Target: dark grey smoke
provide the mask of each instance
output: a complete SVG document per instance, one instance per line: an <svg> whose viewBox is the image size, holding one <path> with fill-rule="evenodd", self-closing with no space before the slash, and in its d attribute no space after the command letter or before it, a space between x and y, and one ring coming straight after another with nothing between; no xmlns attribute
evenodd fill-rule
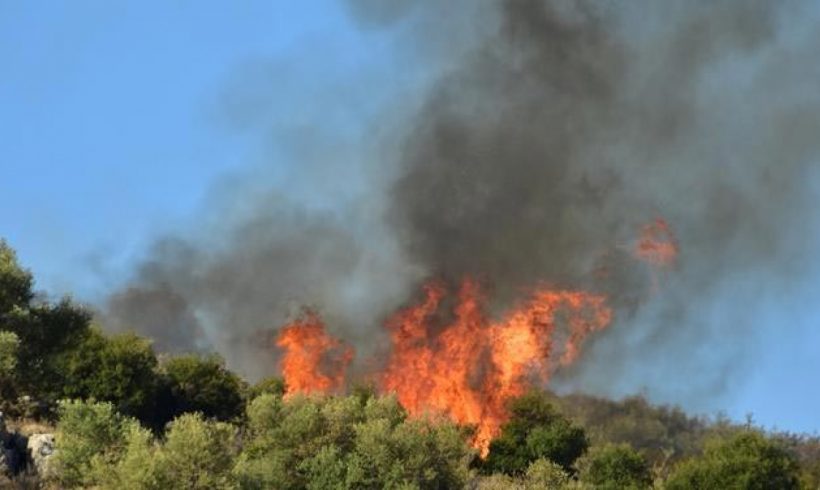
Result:
<svg viewBox="0 0 820 490"><path fill-rule="evenodd" d="M814 60L820 45L808 19L817 17L810 2L557 2L529 0L402 3L388 9L352 0L350 8L368 28L403 29L404 53L413 61L427 60L441 71L414 113L376 150L361 147L362 158L378 161L364 167L361 193L328 212L268 197L252 201L240 217L229 214L217 247L207 239L166 239L138 272L133 284L112 298L109 313L116 323L140 327L174 348L218 348L236 365L253 374L273 370L270 354L253 336L260 330L275 328L303 303L315 304L359 350L376 349L380 319L407 298L408 286L429 275L454 281L467 274L485 278L499 296L501 308L525 288L544 281L565 287L588 287L611 294L619 312L615 326L591 345L584 362L560 381L566 387L616 394L643 389L660 399L708 408L745 370L756 341L774 328L761 322L749 306L795 287L808 271L802 265L816 241L808 182L820 151L820 73ZM676 270L665 273L658 292L650 292L650 271L630 254L641 225L661 216L669 220L682 252ZM458 35L450 50L446 42L449 24ZM595 273L603 268L610 272L605 280Z"/></svg>
<svg viewBox="0 0 820 490"><path fill-rule="evenodd" d="M806 175L819 156L820 104L818 70L805 70L819 46L815 35L805 31L800 39L799 4L781 8L770 2L551 2L522 0L499 2L500 26L434 87L401 148L400 176L393 186L390 216L411 259L430 273L456 279L468 273L486 276L502 294L544 280L571 287L587 284L601 264L617 273L594 286L608 291L619 308L619 322L591 350L586 361L565 380L567 387L616 393L646 388L652 395L690 404L711 402L742 375L759 331L781 326L762 325L749 306L794 284L797 257L807 258L815 237L799 223L813 223ZM628 256L640 225L658 216L667 218L677 234L682 252L679 267L650 299L640 265ZM648 306L636 311L632 307L641 294Z"/></svg>

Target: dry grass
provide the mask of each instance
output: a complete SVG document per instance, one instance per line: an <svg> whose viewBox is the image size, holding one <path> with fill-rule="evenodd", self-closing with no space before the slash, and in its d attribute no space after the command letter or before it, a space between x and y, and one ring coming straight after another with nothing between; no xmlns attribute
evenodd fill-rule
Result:
<svg viewBox="0 0 820 490"><path fill-rule="evenodd" d="M31 419L18 419L7 421L6 425L9 432L17 432L27 437L33 434L40 433L54 433L55 429L55 426L44 422Z"/></svg>

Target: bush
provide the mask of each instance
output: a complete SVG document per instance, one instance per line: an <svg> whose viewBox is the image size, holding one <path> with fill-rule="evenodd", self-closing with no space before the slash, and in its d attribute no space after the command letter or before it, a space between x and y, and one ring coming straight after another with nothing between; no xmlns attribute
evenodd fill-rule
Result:
<svg viewBox="0 0 820 490"><path fill-rule="evenodd" d="M76 400L60 401L58 412L59 418L56 434L56 447L55 464L58 481L66 487L84 487L91 486L99 480L100 473L97 469L104 468L117 460L125 448L125 434L138 425L136 421L118 414L111 403L91 402Z"/></svg>
<svg viewBox="0 0 820 490"><path fill-rule="evenodd" d="M524 475L516 477L503 474L495 474L479 479L476 483L477 490L536 490L569 488L570 477L560 466L553 462L540 458L531 464Z"/></svg>
<svg viewBox="0 0 820 490"><path fill-rule="evenodd" d="M135 490L162 489L158 474L155 455L158 449L151 432L135 424L127 428L125 436L125 447L117 463L104 468L95 468L95 473L99 475L99 485L101 489L120 490L124 489Z"/></svg>
<svg viewBox="0 0 820 490"><path fill-rule="evenodd" d="M136 417L144 423L152 426L156 425L155 404L157 400L159 381L156 371L157 361L149 341L130 333L107 337L97 330L91 330L89 334L77 348L64 354L61 361L66 381L62 391L64 396L72 398L89 398L113 403L117 410L123 414Z"/></svg>
<svg viewBox="0 0 820 490"><path fill-rule="evenodd" d="M171 423L164 443L154 455L153 467L156 473L155 481L158 486L152 488L162 489L169 488L204 489L225 489L234 487L231 471L238 446L236 441L237 429L230 424L205 420L199 413L181 415Z"/></svg>
<svg viewBox="0 0 820 490"><path fill-rule="evenodd" d="M573 424L554 409L545 394L534 391L512 401L509 408L511 416L509 421L502 426L500 436L491 442L488 456L482 465L485 472L489 473L498 472L510 475L522 474L530 464L540 458L545 458L558 464L566 471L571 471L572 465L587 449L588 442L583 429Z"/></svg>
<svg viewBox="0 0 820 490"><path fill-rule="evenodd" d="M778 443L755 431L748 430L723 439L712 440L707 446L703 456L686 461L679 465L670 476L667 482L667 488L671 490L696 488L703 489L732 489L765 490L794 489L798 488L799 467L793 455L788 452Z"/></svg>
<svg viewBox="0 0 820 490"><path fill-rule="evenodd" d="M4 240L0 240L0 321L2 321L4 316L15 308L26 308L33 297L33 278L30 272L22 268L17 261L16 253L7 244Z"/></svg>
<svg viewBox="0 0 820 490"><path fill-rule="evenodd" d="M248 411L249 438L235 470L242 488L459 488L465 485L469 474L468 463L474 452L466 446L466 432L444 421L407 420L406 414L393 397L372 398L363 403L358 396L319 398L297 397L284 401L278 396L267 394L259 397L250 404Z"/></svg>
<svg viewBox="0 0 820 490"><path fill-rule="evenodd" d="M531 464L526 471L525 487L533 489L555 489L562 488L570 482L569 476L560 465L546 459L540 458Z"/></svg>
<svg viewBox="0 0 820 490"><path fill-rule="evenodd" d="M18 353L20 345L19 337L15 333L6 331L0 331L0 379L4 380L8 380L14 375L18 359Z"/></svg>
<svg viewBox="0 0 820 490"><path fill-rule="evenodd" d="M61 362L62 355L78 347L86 338L89 332L90 314L87 310L74 304L69 299L65 299L55 305L47 304L38 304L25 309L16 307L6 316L3 328L16 334L20 340L16 377L20 390L51 401L60 398L66 381Z"/></svg>
<svg viewBox="0 0 820 490"><path fill-rule="evenodd" d="M275 376L270 376L259 381L248 389L247 398L248 400L252 400L264 394L271 394L280 396L284 395L286 387L283 379Z"/></svg>
<svg viewBox="0 0 820 490"><path fill-rule="evenodd" d="M242 395L245 388L239 377L225 368L222 359L215 355L207 356L185 355L169 359L163 368L166 379L169 398L168 402L170 413L166 415L166 421L183 413L199 412L207 418L213 418L223 421L229 421L241 418L243 414L244 402Z"/></svg>
<svg viewBox="0 0 820 490"><path fill-rule="evenodd" d="M652 478L650 469L644 457L628 445L608 445L595 448L582 459L580 472L581 480L603 490L604 489L645 489L652 486Z"/></svg>

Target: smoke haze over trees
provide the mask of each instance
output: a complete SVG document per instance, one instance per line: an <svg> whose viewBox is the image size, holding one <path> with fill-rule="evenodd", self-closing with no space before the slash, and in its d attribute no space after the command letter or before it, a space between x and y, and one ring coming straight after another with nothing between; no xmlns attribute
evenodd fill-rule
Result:
<svg viewBox="0 0 820 490"><path fill-rule="evenodd" d="M496 308L503 310L520 290L541 282L605 291L617 308L616 325L593 345L582 363L560 381L567 386L614 394L642 389L659 398L711 409L750 363L749 353L776 328L762 320L771 304L789 306L784 295L801 293L812 269L801 267L815 242L805 228L818 149L818 95L812 90L820 74L809 68L819 40L800 20L806 3L743 2L668 4L645 2L567 4L539 1L415 3L388 8L351 0L349 9L363 29L395 31L394 41L410 62L429 62L431 75L411 103L391 99L366 126L365 133L339 138L316 132L308 142L296 132L276 136L294 160L287 186L265 183L265 173L221 183L201 230L159 239L126 287L110 297L104 316L110 325L139 329L170 351L217 350L242 371L258 377L274 370L276 354L262 339L306 305L317 307L334 331L368 355L383 350L381 324L387 314L409 301L421 279L477 276L492 286ZM652 292L650 272L629 254L639 226L660 216L669 221L682 252L675 269L665 272L661 291ZM709 347L720 344L719 356Z"/></svg>

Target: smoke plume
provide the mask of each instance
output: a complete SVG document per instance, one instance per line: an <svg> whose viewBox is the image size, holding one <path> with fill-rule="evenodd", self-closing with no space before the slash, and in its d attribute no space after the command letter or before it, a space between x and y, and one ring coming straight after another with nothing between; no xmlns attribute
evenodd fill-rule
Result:
<svg viewBox="0 0 820 490"><path fill-rule="evenodd" d="M380 10L375 2L351 1L349 7L364 29L397 30L397 52L416 63L430 63L436 76L413 103L393 104L402 117L391 118L377 145L357 143L344 154L316 139L300 184L307 195L317 190L316 178L333 180L341 167L346 175L330 204L317 205L283 194L277 184L249 196L242 183L227 191L228 200L243 201L242 210L214 206L219 225L197 233L160 239L126 288L112 296L105 314L110 325L135 328L156 338L158 346L168 350L217 349L231 364L254 377L275 370L275 348L263 332L277 328L306 304L321 311L330 329L365 353L379 353L383 318L409 300L419 281L432 276L452 283L470 275L489 283L500 310L523 289L545 282L571 288L589 288L609 295L616 310L615 323L559 382L564 387L614 395L641 389L660 399L709 409L744 370L757 341L774 327L756 319L754 307L799 284L814 241L810 229L812 168L820 154L820 72L814 67L820 41L811 27L811 2L778 4L759 1L691 2L574 2L509 0L498 2L422 2ZM673 230L681 254L674 269L664 272L658 288L651 287L652 271L631 252L642 226L662 216Z"/></svg>

